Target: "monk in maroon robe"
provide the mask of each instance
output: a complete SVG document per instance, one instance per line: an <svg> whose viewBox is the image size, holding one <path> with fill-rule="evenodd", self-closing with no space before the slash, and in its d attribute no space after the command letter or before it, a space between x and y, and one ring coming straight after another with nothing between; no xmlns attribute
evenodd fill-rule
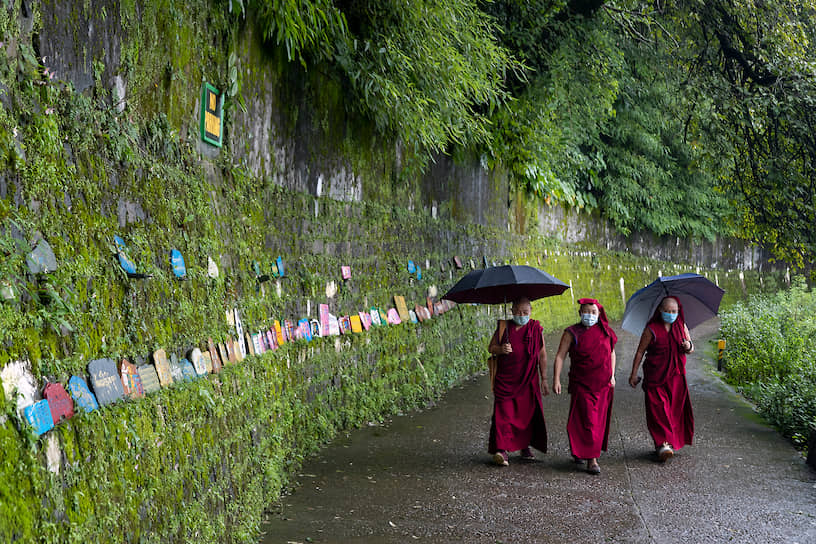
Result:
<svg viewBox="0 0 816 544"><path fill-rule="evenodd" d="M598 461L601 451L606 451L607 447L615 382L614 376L616 360L614 348L618 338L610 326L603 306L595 299L583 298L578 301L580 305L579 314L582 321L567 328L562 336L554 364L553 391L557 394L561 393L560 378L565 356L569 353L570 365L568 391L571 397L567 428L571 451L576 463L587 459L587 473L600 474Z"/></svg>
<svg viewBox="0 0 816 544"><path fill-rule="evenodd" d="M549 394L545 380L547 360L542 326L538 321L530 319L531 305L529 300L521 299L514 302L512 308L513 319L505 321L503 327L498 327L492 338L488 350L499 358L493 383L494 407L489 440L489 453L493 454L493 462L504 467L509 464L508 452L521 450L521 459L528 460L535 459L531 446L543 452L547 452L547 432L543 413L542 394ZM500 329L504 329L500 337Z"/></svg>
<svg viewBox="0 0 816 544"><path fill-rule="evenodd" d="M644 352L646 357L643 367L643 385L648 429L653 438L657 455L662 462L674 456L674 450L693 443L694 421L686 377L686 355L694 350L679 301L673 297L665 297L643 331L633 362L629 383L634 388L641 381L637 374Z"/></svg>

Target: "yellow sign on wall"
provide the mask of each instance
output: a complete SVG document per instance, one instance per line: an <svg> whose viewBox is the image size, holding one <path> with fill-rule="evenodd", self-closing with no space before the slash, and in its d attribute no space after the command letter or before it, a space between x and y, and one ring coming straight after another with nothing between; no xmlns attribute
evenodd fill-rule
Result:
<svg viewBox="0 0 816 544"><path fill-rule="evenodd" d="M204 82L202 93L202 97L201 118L200 123L202 140L218 147L222 147L223 119L223 95L210 84Z"/></svg>

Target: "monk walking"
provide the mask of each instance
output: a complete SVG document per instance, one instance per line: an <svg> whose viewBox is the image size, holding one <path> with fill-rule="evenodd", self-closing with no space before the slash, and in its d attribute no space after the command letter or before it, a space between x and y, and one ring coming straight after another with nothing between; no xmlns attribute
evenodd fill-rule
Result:
<svg viewBox="0 0 816 544"><path fill-rule="evenodd" d="M584 298L579 300L580 322L567 328L562 335L554 365L553 390L556 394L561 394L560 378L566 354L570 355L569 388L571 399L567 428L571 451L576 463L587 459L587 473L600 474L600 467L598 461L601 452L607 449L612 404L614 395L616 358L614 348L618 338L610 326L603 306L595 299Z"/></svg>
<svg viewBox="0 0 816 544"><path fill-rule="evenodd" d="M508 452L520 451L522 460L535 460L531 446L543 452L547 452L547 434L542 405L542 389L545 396L549 392L545 381L547 360L542 326L538 321L530 319L531 302L523 297L512 304L513 319L500 321L488 348L490 353L497 356L497 365L493 383L494 407L489 440L489 453L493 455L493 462L506 467L509 463Z"/></svg>
<svg viewBox="0 0 816 544"><path fill-rule="evenodd" d="M686 355L694 350L679 301L673 297L665 297L643 331L633 362L629 382L634 389L640 381L637 375L644 352L647 356L643 368L643 380L647 425L654 442L657 456L662 462L674 456L674 451L692 443L694 423L686 376Z"/></svg>

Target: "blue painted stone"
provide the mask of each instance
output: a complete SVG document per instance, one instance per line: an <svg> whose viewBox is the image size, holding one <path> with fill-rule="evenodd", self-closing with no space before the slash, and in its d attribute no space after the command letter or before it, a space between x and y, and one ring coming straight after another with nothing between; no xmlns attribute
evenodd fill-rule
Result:
<svg viewBox="0 0 816 544"><path fill-rule="evenodd" d="M420 267L416 267L417 280L421 280L422 279L422 275Z"/></svg>
<svg viewBox="0 0 816 544"><path fill-rule="evenodd" d="M114 242L116 246L119 263L122 269L129 274L136 274L136 268L134 263L127 257L126 250L127 248L122 238L118 236L114 236Z"/></svg>
<svg viewBox="0 0 816 544"><path fill-rule="evenodd" d="M124 391L122 382L117 370L115 361L106 358L89 361L88 370L96 398L100 406L106 406L124 397Z"/></svg>
<svg viewBox="0 0 816 544"><path fill-rule="evenodd" d="M199 377L194 367L190 361L186 358L182 358L180 365L182 370L182 380L191 380L195 379Z"/></svg>
<svg viewBox="0 0 816 544"><path fill-rule="evenodd" d="M182 278L186 277L186 269L183 257L179 251L174 248L171 252L171 263L173 270L174 275L178 278Z"/></svg>
<svg viewBox="0 0 816 544"><path fill-rule="evenodd" d="M24 417L34 429L35 433L39 436L52 429L54 426L53 420L48 400L42 400L24 408Z"/></svg>
<svg viewBox="0 0 816 544"><path fill-rule="evenodd" d="M305 340L310 341L312 340L311 326L308 319L300 319L298 322L298 326L302 332L302 336Z"/></svg>
<svg viewBox="0 0 816 544"><path fill-rule="evenodd" d="M409 260L408 263L407 267L409 274L413 274L416 272L416 268L415 263L411 260Z"/></svg>
<svg viewBox="0 0 816 544"><path fill-rule="evenodd" d="M280 257L279 255L276 260L276 264L278 271L278 276L280 277L284 277L284 266L281 255Z"/></svg>
<svg viewBox="0 0 816 544"><path fill-rule="evenodd" d="M76 405L87 413L100 408L96 398L89 388L86 382L83 378L76 376L72 376L69 380L68 385L69 391Z"/></svg>

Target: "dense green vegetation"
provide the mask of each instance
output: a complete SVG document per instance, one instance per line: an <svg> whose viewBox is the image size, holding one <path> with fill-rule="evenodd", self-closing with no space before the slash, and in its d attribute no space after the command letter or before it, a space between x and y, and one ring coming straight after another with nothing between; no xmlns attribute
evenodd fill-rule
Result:
<svg viewBox="0 0 816 544"><path fill-rule="evenodd" d="M807 268L816 247L813 229L816 170L813 166L816 82L813 62L814 13L812 7L785 0L757 3L750 0L689 2L664 5L625 0L610 2L547 0L345 2L341 0L288 1L254 0L246 9L259 9L265 34L306 65L329 63L350 94L349 107L371 117L383 132L398 137L421 156L459 146L477 150L486 165L500 165L510 173L514 187L542 201L599 210L624 234L638 229L663 234L712 238L715 234L736 234L768 246L778 257Z"/></svg>
<svg viewBox="0 0 816 544"><path fill-rule="evenodd" d="M732 307L721 315L721 329L726 342L725 361L725 376L742 390L757 406L759 412L801 447L807 444L811 431L816 429L816 317L816 292L807 288L800 277L790 289L771 295L757 295Z"/></svg>

